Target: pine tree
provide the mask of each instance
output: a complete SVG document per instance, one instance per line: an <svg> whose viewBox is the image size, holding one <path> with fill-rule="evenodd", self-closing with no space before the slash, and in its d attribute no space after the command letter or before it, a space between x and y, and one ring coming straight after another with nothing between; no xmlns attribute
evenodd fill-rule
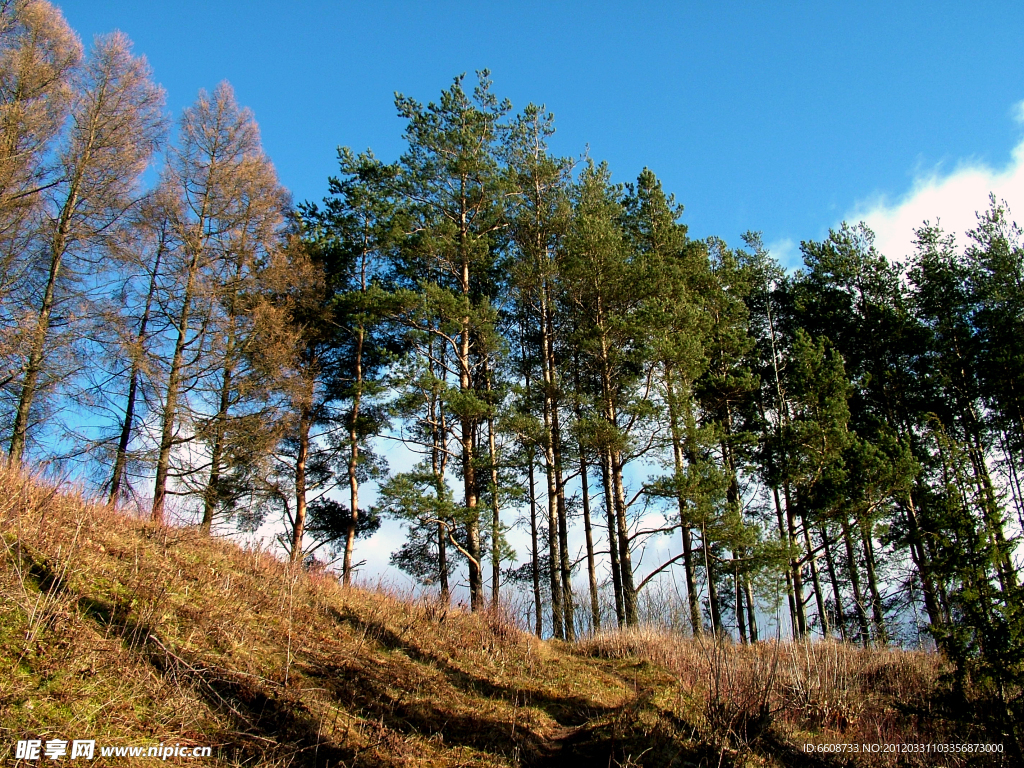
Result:
<svg viewBox="0 0 1024 768"><path fill-rule="evenodd" d="M514 265L512 279L521 331L521 347L530 360L523 359L524 375L537 387L529 386L524 405L536 415L544 433L535 446L543 460L547 490L548 572L553 634L563 639L574 637L571 567L568 561L568 524L566 496L564 372L565 329L557 310L560 290L556 260L569 222L569 175L571 163L548 154L547 141L554 131L553 116L531 104L513 122L503 140L503 154L509 199L507 204L508 234L513 250Z"/></svg>
<svg viewBox="0 0 1024 768"><path fill-rule="evenodd" d="M387 321L398 313L397 300L385 284L402 222L394 196L397 168L382 164L369 153L356 155L346 148L339 150L340 176L330 178L330 197L325 199L323 208L303 206L304 224L317 235L319 248L326 260L331 296L329 325L333 326L335 364L327 371L324 385L330 396L345 405L336 419L345 432L344 457L349 503L344 514L343 582L351 583L353 546L364 510L359 507L360 480L373 474L367 470L381 467L381 460L369 449L368 440L386 428L386 413L377 401L385 388L386 367L401 350L400 329Z"/></svg>
<svg viewBox="0 0 1024 768"><path fill-rule="evenodd" d="M596 417L589 424L589 444L600 454L610 541L614 541L613 577L617 572L622 599L621 623L632 626L638 622L636 592L630 547L629 510L642 494L627 499L623 467L653 450L653 441L643 439L644 432L651 427L655 411L650 398L658 361L650 354L652 329L647 316L648 305L656 293L659 277L657 269L632 248L624 230L625 214L621 190L611 184L607 166L589 163L581 174L574 191L573 215L559 267L566 304L573 317L572 344L578 349L581 366L598 386L594 400Z"/></svg>
<svg viewBox="0 0 1024 768"><path fill-rule="evenodd" d="M423 105L402 95L396 98L399 114L407 120L405 135L409 147L399 162L401 192L411 203L414 235L405 246L406 273L420 288L425 325L415 325L452 346L450 359L457 385L446 406L457 427L464 498L462 521L465 531L472 609L483 608L483 585L477 447L487 408L484 392L483 361L494 356L500 346L495 330L496 317L491 304L498 282L493 268L498 233L504 227L502 178L499 172L498 146L503 119L511 106L492 95L486 71L482 71L472 97L465 93L460 75L437 103Z"/></svg>

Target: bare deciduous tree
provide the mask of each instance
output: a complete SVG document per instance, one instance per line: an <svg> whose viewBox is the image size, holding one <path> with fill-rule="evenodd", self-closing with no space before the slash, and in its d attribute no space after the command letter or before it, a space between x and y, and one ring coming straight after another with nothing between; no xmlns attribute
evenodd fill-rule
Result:
<svg viewBox="0 0 1024 768"><path fill-rule="evenodd" d="M82 56L81 44L55 7L40 0L2 0L0 4L0 301L0 386L8 387L20 374L23 361L18 354L19 329L24 319L16 293L24 289L23 282L30 261L25 258L28 242L42 205L41 192L54 182L54 169L49 161L55 139L66 121L72 93L71 78Z"/></svg>
<svg viewBox="0 0 1024 768"><path fill-rule="evenodd" d="M67 365L77 330L75 322L89 302L82 292L85 274L94 269L88 258L137 200L138 181L164 134L163 90L154 84L146 60L132 56L130 40L120 32L98 38L88 60L76 78L70 125L56 157L58 177L46 192L43 214L28 253L36 268L23 301L34 309L24 328L24 357L10 445L10 459L20 461L25 450L32 412L39 396L66 382L73 369ZM55 312L61 310L59 333L53 333Z"/></svg>
<svg viewBox="0 0 1024 768"><path fill-rule="evenodd" d="M261 149L258 128L250 110L239 108L230 85L222 82L211 95L202 90L196 102L182 115L179 142L170 154L166 179L180 203L172 221L179 247L174 255L178 283L162 306L171 321L160 415L160 427L152 517L162 521L172 470L172 453L195 440L195 413L187 413L187 392L208 385L209 378L219 373L222 392L224 384L224 358L209 355L209 339L225 339L217 330L218 315L226 306L219 305L240 261L240 242L258 230L262 239L275 227L283 207L283 194ZM181 476L196 473L191 465L174 474ZM264 213L254 218L254 206L258 206ZM190 420L194 424L184 431L181 426Z"/></svg>

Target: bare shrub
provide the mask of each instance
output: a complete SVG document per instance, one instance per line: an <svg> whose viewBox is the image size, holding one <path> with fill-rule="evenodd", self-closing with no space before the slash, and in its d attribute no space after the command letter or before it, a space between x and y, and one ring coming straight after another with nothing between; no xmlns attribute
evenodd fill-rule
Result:
<svg viewBox="0 0 1024 768"><path fill-rule="evenodd" d="M937 716L932 703L939 688L943 662L938 654L890 648L867 649L830 641L771 641L741 646L726 638L684 637L650 627L605 632L578 644L583 654L612 659L636 658L664 666L678 678L682 716L689 716L706 740L719 750L750 751L765 737L803 743L913 743L963 740L953 727ZM865 764L896 765L898 755L865 756Z"/></svg>

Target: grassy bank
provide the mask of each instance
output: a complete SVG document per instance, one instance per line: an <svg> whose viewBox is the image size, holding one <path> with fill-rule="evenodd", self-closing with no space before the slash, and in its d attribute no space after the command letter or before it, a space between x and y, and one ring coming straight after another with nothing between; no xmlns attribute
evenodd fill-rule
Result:
<svg viewBox="0 0 1024 768"><path fill-rule="evenodd" d="M942 699L942 661L934 654L886 649L865 650L832 644L764 643L743 647L643 630L603 634L574 645L541 641L521 631L501 613L470 614L445 606L363 589L343 589L331 577L294 570L265 553L202 537L196 530L157 527L0 468L0 607L0 756L12 764L17 739L94 739L102 745L194 744L213 747L213 757L202 764L306 766L780 766L1000 764L998 760L962 756L806 753L804 744L945 743L986 740L951 719ZM130 760L132 766L164 762L144 757ZM126 763L97 755L93 765Z"/></svg>

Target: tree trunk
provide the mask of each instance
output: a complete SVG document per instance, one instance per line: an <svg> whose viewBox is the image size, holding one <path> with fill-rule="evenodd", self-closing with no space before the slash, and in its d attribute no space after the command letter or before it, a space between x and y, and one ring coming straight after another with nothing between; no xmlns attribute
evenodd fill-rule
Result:
<svg viewBox="0 0 1024 768"><path fill-rule="evenodd" d="M208 536L211 532L216 509L220 499L221 472L223 459L225 426L230 405L230 396L232 376L232 366L228 364L224 369L220 394L218 411L213 420L214 426L214 441L211 451L210 472L209 479L204 495L204 511L201 526L201 531ZM232 345L229 342L227 355Z"/></svg>
<svg viewBox="0 0 1024 768"><path fill-rule="evenodd" d="M696 636L702 633L702 625L696 588L695 568L692 552L692 534L686 508L686 502L680 490L676 488L676 496L682 535L684 570L687 590L687 599L692 633ZM684 451L682 433L678 420L678 412L675 389L673 384L671 367L667 362L664 367L671 437L673 444L673 462L677 484L681 479L684 468L683 461Z"/></svg>
<svg viewBox="0 0 1024 768"><path fill-rule="evenodd" d="M154 522L163 523L164 519L171 451L174 443L181 372L191 317L191 308L194 287L200 259L200 250L195 250L190 261L181 308L176 326L178 331L169 371L161 420L161 434L154 487L154 495L151 518Z"/></svg>
<svg viewBox="0 0 1024 768"><path fill-rule="evenodd" d="M832 551L827 523L823 523L820 532L826 557L826 564L832 588L835 610L835 619L838 626L841 640L845 642L847 638L845 611L838 579L838 572Z"/></svg>
<svg viewBox="0 0 1024 768"><path fill-rule="evenodd" d="M447 531L442 523L437 523L438 549L438 566L440 586L440 599L446 606L450 601L450 593L448 569L446 546L446 535Z"/></svg>
<svg viewBox="0 0 1024 768"><path fill-rule="evenodd" d="M605 499L605 505L609 543L609 553L615 599L615 603L617 623L619 627L625 626L625 616L621 580L621 570L618 555L618 547L616 531L616 518L609 457L607 450L602 450L600 456Z"/></svg>
<svg viewBox="0 0 1024 768"><path fill-rule="evenodd" d="M499 606L500 594L500 552L501 532L496 445L494 433L494 425L493 418L489 417L487 422L490 457L491 493L492 515L491 528L492 544L491 548L492 562L492 587L491 604L496 610Z"/></svg>
<svg viewBox="0 0 1024 768"><path fill-rule="evenodd" d="M800 636L798 617L793 579L792 558L785 571L786 586L790 612L792 637L796 638ZM778 488L773 486L772 489L777 517L780 539L789 543L790 539Z"/></svg>
<svg viewBox="0 0 1024 768"><path fill-rule="evenodd" d="M623 608L627 626L636 626L638 622L637 603L631 562L630 543L626 513L625 493L622 476L621 454L617 451L611 451L609 455L609 463L611 470L613 485L619 549L619 560L621 572L623 603Z"/></svg>
<svg viewBox="0 0 1024 768"><path fill-rule="evenodd" d="M539 558L539 543L536 496L536 487L533 449L532 445L528 450L529 472L529 489L531 544L531 570L535 618L535 634L542 638L543 626L542 597L541 592Z"/></svg>
<svg viewBox="0 0 1024 768"><path fill-rule="evenodd" d="M788 541L791 550L790 569L792 576L794 595L794 606L796 610L798 637L803 638L807 633L807 629L800 558L797 554L800 548L798 543L797 534L796 517L790 495L788 484L784 485L785 509L787 523Z"/></svg>
<svg viewBox="0 0 1024 768"><path fill-rule="evenodd" d="M359 514L359 482L357 473L359 462L359 436L357 428L363 393L363 368L362 363L365 328L361 323L356 334L355 375L355 387L352 408L349 420L349 459L347 468L350 494L350 517L345 534L345 542L343 566L343 582L346 586L351 584L352 570L352 559Z"/></svg>
<svg viewBox="0 0 1024 768"><path fill-rule="evenodd" d="M543 385L543 420L545 432L544 449L548 504L548 547L552 618L552 630L554 637L566 639L564 602L565 590L562 580L563 572L561 561L559 513L559 475L557 462L560 457L557 444L558 436L555 372L552 368L550 329L548 322L548 302L546 286L542 285L540 291L541 313L541 350Z"/></svg>
<svg viewBox="0 0 1024 768"><path fill-rule="evenodd" d="M114 504L119 497L127 460L127 452L130 444L135 415L135 410L140 372L138 356L144 354L147 327L157 286L157 277L164 250L163 236L161 236L149 282L144 308L136 338L137 349L133 355L124 417L119 438L110 484L109 504Z"/></svg>
<svg viewBox="0 0 1024 768"><path fill-rule="evenodd" d="M745 576L743 581L744 585L744 591L747 608L747 613L750 641L755 644L759 639L758 632L758 627L755 612L755 603L752 592L750 579L749 576Z"/></svg>
<svg viewBox="0 0 1024 768"><path fill-rule="evenodd" d="M905 507L907 513L908 529L911 548L911 554L917 568L921 581L926 610L929 617L929 621L934 628L940 626L944 620L937 597L931 566L931 560L923 545L921 533L912 493L908 495Z"/></svg>
<svg viewBox="0 0 1024 768"><path fill-rule="evenodd" d="M68 232L72 214L77 203L77 180L73 184L58 219L53 237L50 243L50 264L44 294L37 318L13 427L9 453L11 462L21 463L25 449L31 409L37 390L38 380L42 370L52 313L56 298L56 287L67 245Z"/></svg>
<svg viewBox="0 0 1024 768"><path fill-rule="evenodd" d="M480 546L478 496L478 487L475 462L475 451L477 419L463 415L460 419L461 459L465 498L468 565L471 610L475 612L484 608L483 578L480 563ZM468 209L464 189L466 180L462 178L463 191L461 197L459 242L458 247L461 270L461 292L466 303L471 303L470 259L467 242L469 228L467 214ZM473 391L471 349L471 318L468 314L461 317L458 353L458 367L461 392L468 393Z"/></svg>
<svg viewBox="0 0 1024 768"><path fill-rule="evenodd" d="M721 637L724 632L721 616L721 609L717 583L717 570L714 559L709 550L705 526L701 525L701 543L705 564L705 569L709 595L709 605L711 616L712 634L717 637Z"/></svg>
<svg viewBox="0 0 1024 768"><path fill-rule="evenodd" d="M296 505L291 544L290 558L291 562L300 562L304 550L303 541L307 510L306 490L307 486L306 469L312 423L312 415L307 405L301 409L298 430L298 448L295 464L295 497Z"/></svg>
<svg viewBox="0 0 1024 768"><path fill-rule="evenodd" d="M444 498L448 488L445 478L448 455L445 443L448 433L447 419L443 401L436 391L431 391L428 402L431 430L431 464L435 495L439 501ZM447 606L450 602L449 570L447 556L447 529L442 522L437 522L438 550L438 573L440 584L440 600ZM443 369L433 351L434 337L430 341L430 372L435 378L439 377L437 368Z"/></svg>
<svg viewBox="0 0 1024 768"><path fill-rule="evenodd" d="M741 642L744 645L748 644L745 610L744 609L744 595L742 585L742 579L740 571L739 561L734 557L734 567L733 572L735 600L735 612L738 630Z"/></svg>
<svg viewBox="0 0 1024 768"><path fill-rule="evenodd" d="M882 601L877 581L873 545L866 521L862 520L860 525L862 537L862 543L865 556L865 563L872 609L872 619L875 629L875 641L883 645L888 645L888 635L884 620Z"/></svg>
<svg viewBox="0 0 1024 768"><path fill-rule="evenodd" d="M579 449L583 511L585 534L592 623L592 633L598 632L601 627L600 611L598 597L595 559L592 529L590 505L589 484L586 457L581 443Z"/></svg>
<svg viewBox="0 0 1024 768"><path fill-rule="evenodd" d="M630 540L627 521L627 514L622 472L621 451L606 448L607 463L612 485L612 500L614 504L619 554L619 564L624 618L627 626L635 626L638 622L636 600L629 544ZM610 367L608 341L605 329L600 298L597 304L597 325L600 335L600 373L602 392L602 406L604 418L610 428L618 429L616 409L613 396L612 372Z"/></svg>
<svg viewBox="0 0 1024 768"><path fill-rule="evenodd" d="M848 522L844 519L840 520L847 556L849 573L854 594L855 605L860 633L859 638L862 645L868 647L870 640L869 622L865 608L865 603L861 587L859 572Z"/></svg>
<svg viewBox="0 0 1024 768"><path fill-rule="evenodd" d="M825 609L824 596L821 586L821 582L814 548L810 533L810 527L807 522L806 516L801 511L800 518L807 555L811 569L812 581L822 634L823 637L828 637L830 633L829 619Z"/></svg>
<svg viewBox="0 0 1024 768"><path fill-rule="evenodd" d="M568 521L565 497L565 488L559 465L558 479L559 489L558 498L559 556L563 594L562 606L563 612L563 624L567 641L572 641L576 640L575 621L575 609L571 583L571 566L568 549Z"/></svg>

